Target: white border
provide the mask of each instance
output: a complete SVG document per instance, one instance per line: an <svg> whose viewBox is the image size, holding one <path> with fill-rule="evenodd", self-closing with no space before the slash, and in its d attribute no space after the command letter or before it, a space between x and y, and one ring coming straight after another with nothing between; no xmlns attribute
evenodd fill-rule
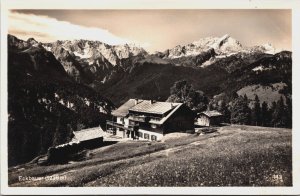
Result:
<svg viewBox="0 0 300 196"><path fill-rule="evenodd" d="M259 0L195 0L101 0L103 1L95 0L84 0L86 1L78 0L43 0L41 4L40 0L2 0L2 4L8 9L289 9L299 7L299 0L269 0L265 1Z"/></svg>
<svg viewBox="0 0 300 196"><path fill-rule="evenodd" d="M1 194L19 194L32 195L51 194L55 195L70 194L76 195L81 194L154 194L207 194L205 195L218 194L230 195L239 194L253 194L264 195L266 194L279 195L287 194L292 195L300 195L300 143L296 139L300 139L299 126L296 117L300 116L299 110L300 106L299 100L300 84L299 76L300 72L300 58L299 54L300 48L300 33L299 29L300 21L300 5L299 0L269 0L265 1L261 0L105 0L103 1L95 0L9 0L1 0L1 68L0 73L1 79L0 83L1 89L0 104L1 145ZM7 99L7 9L292 9L293 21L292 25L293 33L292 41L293 41L293 131L293 187L198 187L185 188L177 187L129 187L98 187L94 188L86 187L73 188L63 187L48 188L34 187L29 188L13 187L8 187L7 180Z"/></svg>

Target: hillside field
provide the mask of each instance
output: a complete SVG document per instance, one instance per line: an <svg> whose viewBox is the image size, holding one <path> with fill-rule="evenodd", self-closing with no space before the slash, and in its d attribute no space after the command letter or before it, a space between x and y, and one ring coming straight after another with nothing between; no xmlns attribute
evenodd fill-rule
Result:
<svg viewBox="0 0 300 196"><path fill-rule="evenodd" d="M100 148L82 152L83 160L79 161L71 161L67 164L44 166L37 165L36 163L29 163L15 167L9 168L9 186L113 186L292 186L292 130L288 129L263 127L243 126L233 125L235 126L226 126L219 128L217 132L203 135L196 134L185 135L175 138L167 137L164 141L158 142L134 141L127 141L121 142ZM25 180L25 177L41 177L31 181ZM55 178L46 178L50 176Z"/></svg>

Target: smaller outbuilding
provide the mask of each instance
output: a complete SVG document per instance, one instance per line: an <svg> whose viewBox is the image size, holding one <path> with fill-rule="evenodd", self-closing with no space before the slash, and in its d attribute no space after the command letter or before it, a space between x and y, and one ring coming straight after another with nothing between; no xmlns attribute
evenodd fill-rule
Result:
<svg viewBox="0 0 300 196"><path fill-rule="evenodd" d="M103 144L103 131L100 127L96 127L96 128L83 129L83 130L73 132L74 136L70 142L53 147L48 148L47 162L50 163L63 163L68 161L71 160L74 155L85 149L91 149L102 146Z"/></svg>
<svg viewBox="0 0 300 196"><path fill-rule="evenodd" d="M100 146L103 142L103 131L100 127L96 127L96 128L83 129L83 130L73 132L74 136L72 140L72 142L74 142L78 143L81 147L86 148L92 148Z"/></svg>
<svg viewBox="0 0 300 196"><path fill-rule="evenodd" d="M197 114L197 120L195 124L199 126L219 126L223 119L223 115L219 112L215 110L210 110L212 111L208 111L202 112Z"/></svg>

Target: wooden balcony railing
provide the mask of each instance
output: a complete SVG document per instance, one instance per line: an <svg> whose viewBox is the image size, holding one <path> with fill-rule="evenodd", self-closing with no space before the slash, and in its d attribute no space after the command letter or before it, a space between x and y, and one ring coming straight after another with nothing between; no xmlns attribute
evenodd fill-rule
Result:
<svg viewBox="0 0 300 196"><path fill-rule="evenodd" d="M106 121L106 125L113 126L111 127L121 128L121 129L133 131L136 126L131 125L125 126L122 124L111 121Z"/></svg>

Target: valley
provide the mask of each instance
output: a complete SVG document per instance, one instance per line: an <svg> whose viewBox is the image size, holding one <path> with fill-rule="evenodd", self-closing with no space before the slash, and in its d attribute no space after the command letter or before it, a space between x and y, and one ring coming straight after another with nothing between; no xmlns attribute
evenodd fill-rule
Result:
<svg viewBox="0 0 300 196"><path fill-rule="evenodd" d="M171 88L177 81L187 81L197 91L201 91L209 101L209 107L219 108L222 101L228 109L238 96L248 96L252 108L256 94L263 105L264 100L270 108L283 99L283 105L290 103L292 92L292 53L288 51L277 51L269 45L245 47L238 41L228 35L219 38L207 37L186 45L179 45L173 48L151 54L142 48L131 44L119 45L109 45L98 41L82 40L60 40L50 43L42 43L32 38L25 41L8 34L8 121L9 155L9 165L12 166L28 162L37 156L46 152L49 147L68 142L72 137L72 132L86 128L100 126L105 127L106 120L111 118L111 112L129 99L133 98L150 100L165 101L169 98ZM291 121L283 122L279 119L275 122L269 120L268 126L290 127Z"/></svg>

